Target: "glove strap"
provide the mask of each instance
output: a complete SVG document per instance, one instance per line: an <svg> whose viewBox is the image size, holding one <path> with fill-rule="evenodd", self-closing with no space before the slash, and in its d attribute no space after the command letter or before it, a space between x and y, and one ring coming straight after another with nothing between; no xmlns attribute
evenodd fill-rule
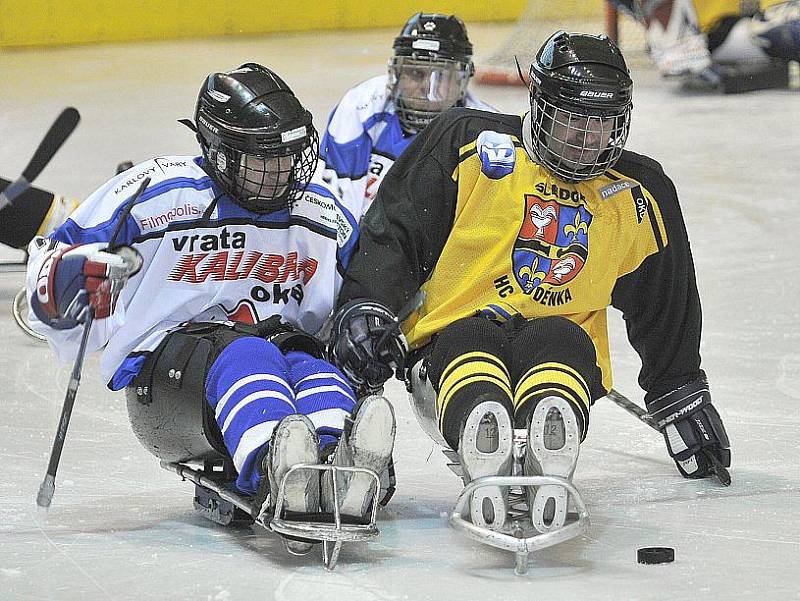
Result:
<svg viewBox="0 0 800 601"><path fill-rule="evenodd" d="M707 380L702 377L647 403L649 412L655 421L660 430L664 430L668 425L688 416L711 404L711 396Z"/></svg>

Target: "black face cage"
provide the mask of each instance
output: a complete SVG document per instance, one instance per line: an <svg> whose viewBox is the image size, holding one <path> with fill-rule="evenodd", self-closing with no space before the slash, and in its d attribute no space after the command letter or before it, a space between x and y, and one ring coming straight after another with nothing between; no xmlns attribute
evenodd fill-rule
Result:
<svg viewBox="0 0 800 601"><path fill-rule="evenodd" d="M558 178L571 183L592 179L601 175L614 165L620 157L628 136L632 105L628 103L616 112L605 111L601 114L589 112L579 112L561 108L550 102L541 94L533 93L531 99L531 130L534 152L539 162Z"/></svg>
<svg viewBox="0 0 800 601"><path fill-rule="evenodd" d="M472 62L449 59L424 57L394 56L389 61L389 95L403 130L411 134L419 133L437 116L453 106L461 105L466 95L470 77L473 75L474 67ZM447 70L451 79L449 85L454 87L448 91L448 95L437 101L429 98L404 94L400 81L402 71L407 68L417 68L430 70L430 77L435 77L434 70ZM429 80L429 86L433 85Z"/></svg>
<svg viewBox="0 0 800 601"><path fill-rule="evenodd" d="M315 128L309 125L310 133L308 142L301 147L270 150L265 149L265 153L256 153L244 152L224 143L211 147L203 146L205 160L217 176L218 183L232 200L244 208L257 213L271 213L283 210L290 210L301 197L309 183L314 172L318 157L318 135Z"/></svg>

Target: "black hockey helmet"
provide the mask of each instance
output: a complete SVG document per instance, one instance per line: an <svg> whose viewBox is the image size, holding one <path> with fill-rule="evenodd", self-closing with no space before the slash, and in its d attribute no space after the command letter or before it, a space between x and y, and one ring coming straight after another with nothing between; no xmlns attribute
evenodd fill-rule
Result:
<svg viewBox="0 0 800 601"><path fill-rule="evenodd" d="M209 74L201 89L195 111L195 122L207 169L215 181L234 202L249 210L260 213L269 213L289 208L299 199L310 181L318 155L318 138L310 112L303 107L287 84L270 69L254 63L247 63L232 71Z"/></svg>
<svg viewBox="0 0 800 601"><path fill-rule="evenodd" d="M614 165L621 155L629 132L633 84L624 59L619 49L607 36L572 33L558 31L543 44L530 68L530 91L532 151L539 162L557 177L570 183L595 178Z"/></svg>
<svg viewBox="0 0 800 601"><path fill-rule="evenodd" d="M403 128L408 133L416 133L428 125L433 118L450 107L462 104L466 95L469 78L473 75L472 48L463 21L456 16L431 13L416 13L405 24L393 44L394 54L389 63L389 93Z"/></svg>

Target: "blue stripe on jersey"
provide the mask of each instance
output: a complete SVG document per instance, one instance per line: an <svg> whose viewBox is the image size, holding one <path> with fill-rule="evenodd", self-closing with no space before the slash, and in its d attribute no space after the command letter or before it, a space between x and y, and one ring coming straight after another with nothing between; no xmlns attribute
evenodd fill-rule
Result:
<svg viewBox="0 0 800 601"><path fill-rule="evenodd" d="M314 232L334 240L337 238L337 231L317 221L298 215L292 215L291 220L291 225L303 226Z"/></svg>
<svg viewBox="0 0 800 601"><path fill-rule="evenodd" d="M108 242L113 234L121 212L130 195L114 211L109 220L88 228L81 227L70 218L65 223L54 231L50 237L68 244L100 242ZM197 179L183 177L167 179L145 190L137 202L137 206L172 190L184 188L192 188L196 190L203 190L211 188L213 184L208 176ZM131 244L136 237L142 234L135 217L129 215L121 229L117 240L117 244Z"/></svg>
<svg viewBox="0 0 800 601"><path fill-rule="evenodd" d="M290 215L289 208L265 214L261 214L250 211L232 201L227 195L221 197L217 205L217 215L214 219L210 219L208 223L213 224L218 221L229 219L243 218L256 223L274 223L283 224L288 223Z"/></svg>
<svg viewBox="0 0 800 601"><path fill-rule="evenodd" d="M358 179L364 176L368 171L372 147L372 142L366 132L362 132L356 139L345 143L337 143L330 134L326 131L320 144L320 157L329 169L333 169L340 178Z"/></svg>
<svg viewBox="0 0 800 601"><path fill-rule="evenodd" d="M395 161L410 144L415 139L416 135L410 135L404 132L400 123L399 119L395 113L383 113L380 120L386 122L386 126L380 134L374 145L373 152L391 159ZM374 125L369 120L365 125L365 130Z"/></svg>
<svg viewBox="0 0 800 601"><path fill-rule="evenodd" d="M495 304L490 304L489 307L506 320L511 320L513 316L507 311L501 307Z"/></svg>
<svg viewBox="0 0 800 601"><path fill-rule="evenodd" d="M112 377L111 381L108 386L112 390L116 391L128 386L139 373L147 357L147 354L140 354L138 355L130 355L124 359Z"/></svg>

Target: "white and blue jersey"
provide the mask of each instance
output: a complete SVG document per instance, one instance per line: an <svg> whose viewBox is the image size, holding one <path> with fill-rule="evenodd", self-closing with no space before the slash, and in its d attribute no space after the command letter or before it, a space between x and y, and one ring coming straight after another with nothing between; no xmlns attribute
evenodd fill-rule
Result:
<svg viewBox="0 0 800 601"><path fill-rule="evenodd" d="M122 206L146 176L152 179L121 228L117 243L130 245L141 253L145 265L123 288L113 315L93 325L87 351L102 349L101 375L115 391L130 383L140 369L146 352L153 350L167 333L190 321L230 321L253 322L278 314L307 333L316 334L330 313L358 234L359 205L351 209L323 185L312 183L292 210L262 216L243 209L226 197L201 167L202 158L174 156L154 158L113 178L84 201L72 216L46 239L36 239L29 247L28 290L34 291L38 272L47 250L58 244L107 242L117 226ZM67 362L76 356L82 329L56 330L38 321L32 311L29 317L32 328L46 336L59 359Z"/></svg>
<svg viewBox="0 0 800 601"><path fill-rule="evenodd" d="M83 202L70 219L45 239L40 238L31 243L28 276L29 292L35 289L38 273L47 252L61 245L108 242L120 223L121 210L145 176L152 179L121 227L116 243L130 245L143 255L143 268L124 286L111 317L94 322L86 351L102 349L101 375L115 391L129 384L139 372L149 351L154 350L166 335L188 322L255 322L277 315L307 333L316 334L330 314L357 237L360 214L339 201L324 185L312 183L292 210L263 215L244 210L224 195L202 168L201 158L176 156L155 158L115 177ZM206 381L206 396L238 474L236 484L243 492L255 494L261 475L261 460L276 424L288 414L303 413L312 421L323 446L335 441L355 404L355 395L342 373L328 362L297 351L284 354L263 338L245 337L227 346L211 366ZM46 336L59 359L68 360L76 356L83 328L56 330L39 321L31 311L31 327Z"/></svg>
<svg viewBox="0 0 800 601"><path fill-rule="evenodd" d="M320 144L320 169L324 171L324 179L334 185L339 196L349 206L355 207L362 206L361 215L365 212L387 172L397 158L413 140L416 135L404 133L388 92L388 74L369 79L349 90L332 112ZM496 113L494 108L478 100L468 92L463 106Z"/></svg>

